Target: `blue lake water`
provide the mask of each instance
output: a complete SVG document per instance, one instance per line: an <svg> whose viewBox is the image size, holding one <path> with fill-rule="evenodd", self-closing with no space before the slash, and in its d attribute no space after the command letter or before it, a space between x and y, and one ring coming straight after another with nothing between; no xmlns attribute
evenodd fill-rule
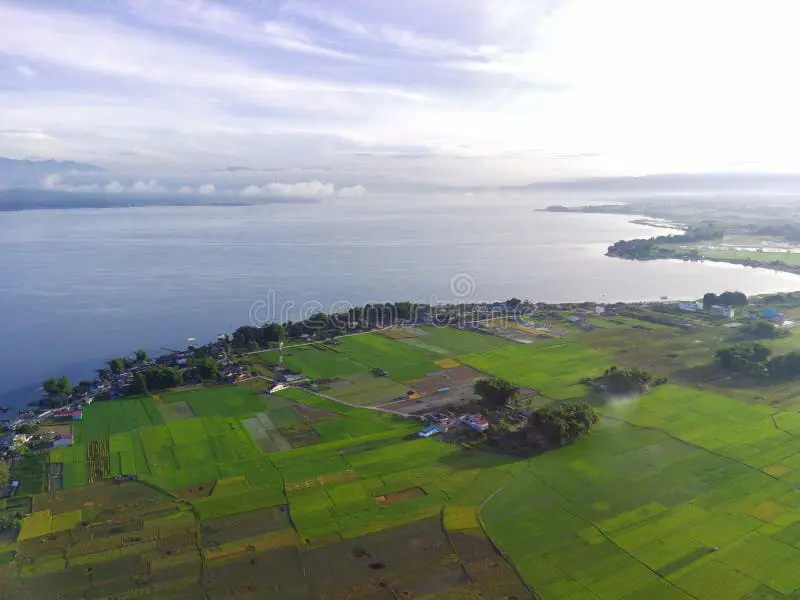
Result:
<svg viewBox="0 0 800 600"><path fill-rule="evenodd" d="M256 318L294 316L332 308L337 302L499 300L513 296L540 301L633 301L660 298L697 298L707 291L737 289L750 293L800 289L800 276L721 264L660 261L639 263L604 257L607 245L620 239L664 234L664 230L632 224L627 216L536 212L531 202L494 200L491 205L465 205L463 198L444 201L371 202L367 200L229 207L175 207L33 211L0 214L0 403L17 404L35 398L36 383L51 375L88 376L108 358L144 347L155 353L163 347L185 346L189 336L203 342Z"/></svg>

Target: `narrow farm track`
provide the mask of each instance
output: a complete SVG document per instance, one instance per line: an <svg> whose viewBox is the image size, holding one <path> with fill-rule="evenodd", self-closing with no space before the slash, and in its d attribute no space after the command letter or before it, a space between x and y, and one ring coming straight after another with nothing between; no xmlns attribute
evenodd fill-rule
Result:
<svg viewBox="0 0 800 600"><path fill-rule="evenodd" d="M398 416L411 419L417 419L421 420L421 417L383 408L352 404L335 398L331 396L324 394L305 388L298 388L308 393L322 398L338 404L352 408L370 410ZM258 375L253 378L263 380L272 383L272 380L263 376Z"/></svg>

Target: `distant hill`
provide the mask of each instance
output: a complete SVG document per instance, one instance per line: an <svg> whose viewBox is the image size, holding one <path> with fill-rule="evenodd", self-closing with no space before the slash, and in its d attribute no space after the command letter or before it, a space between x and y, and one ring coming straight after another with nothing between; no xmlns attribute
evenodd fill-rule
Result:
<svg viewBox="0 0 800 600"><path fill-rule="evenodd" d="M47 160L20 160L0 157L0 188L38 186L44 177L54 174L81 173L98 173L106 170L98 166L71 161Z"/></svg>
<svg viewBox="0 0 800 600"><path fill-rule="evenodd" d="M247 206L257 204L294 203L318 203L319 199L295 198L278 198L272 197L243 199L236 195L225 197L210 197L199 194L184 194L170 193L154 194L120 193L111 194L102 192L80 193L18 187L13 189L0 189L0 212L49 209L110 208L158 206Z"/></svg>
<svg viewBox="0 0 800 600"><path fill-rule="evenodd" d="M627 177L602 177L540 182L519 187L526 189L565 191L630 192L644 193L655 192L673 193L710 191L723 192L735 191L742 192L800 192L800 174L736 173L701 173L699 174L661 174Z"/></svg>

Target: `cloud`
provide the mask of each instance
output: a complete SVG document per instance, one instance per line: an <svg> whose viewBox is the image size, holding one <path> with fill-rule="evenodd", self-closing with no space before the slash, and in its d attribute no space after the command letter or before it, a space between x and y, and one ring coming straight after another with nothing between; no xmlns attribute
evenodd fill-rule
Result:
<svg viewBox="0 0 800 600"><path fill-rule="evenodd" d="M366 193L366 189L361 184L355 186L349 187L344 187L339 190L337 194L340 197L362 197Z"/></svg>
<svg viewBox="0 0 800 600"><path fill-rule="evenodd" d="M342 60L355 61L362 60L358 55L342 52L323 47L314 43L305 31L287 24L274 21L266 21L263 26L266 40L271 44L286 50Z"/></svg>
<svg viewBox="0 0 800 600"><path fill-rule="evenodd" d="M34 77L38 74L32 68L26 65L18 65L14 68L17 72L28 77Z"/></svg>
<svg viewBox="0 0 800 600"><path fill-rule="evenodd" d="M47 189L57 189L61 184L61 176L58 174L52 174L45 176L42 180L42 186Z"/></svg>
<svg viewBox="0 0 800 600"><path fill-rule="evenodd" d="M290 23L269 19L260 19L220 3L208 1L198 2L188 2L184 0L128 0L136 17L163 27L179 28L195 32L219 37L239 45L252 45L277 48L287 51L335 60L357 61L361 58L355 54L341 51L328 47L314 38L311 33Z"/></svg>
<svg viewBox="0 0 800 600"><path fill-rule="evenodd" d="M388 23L365 23L350 17L343 13L323 8L318 5L303 3L289 3L284 10L315 22L317 26L329 27L350 35L375 43L384 44L414 55L423 55L439 57L474 57L493 54L498 51L490 46L483 45L471 46L450 38L430 36Z"/></svg>
<svg viewBox="0 0 800 600"><path fill-rule="evenodd" d="M156 180L152 179L148 181L139 180L134 183L130 189L132 192L145 193L157 193L165 191L165 187Z"/></svg>
<svg viewBox="0 0 800 600"><path fill-rule="evenodd" d="M116 180L112 180L104 186L104 191L108 193L120 193L125 190L125 186Z"/></svg>
<svg viewBox="0 0 800 600"><path fill-rule="evenodd" d="M0 155L53 157L102 164L131 191L134 182L169 181L171 191L188 182L193 189L211 179L217 188L238 189L255 179L243 172L211 173L221 165L250 165L267 180L307 181L251 186L246 193L332 197L327 181L358 182L372 191L385 186L429 183L455 186L515 184L558 177L712 170L757 163L767 169L800 167L792 140L800 136L800 120L795 118L800 89L786 73L792 71L791 57L800 53L800 39L792 27L800 18L797 0L706 2L691 0L464 0L459 2L347 0L278 0L271 2L208 0L121 0L117 2L40 2L0 0L0 66L8 75L0 92L0 112L15 129L0 132ZM69 178L49 185L71 187Z"/></svg>
<svg viewBox="0 0 800 600"><path fill-rule="evenodd" d="M195 188L191 186L187 185L181 185L179 189L178 188L178 193L185 194L189 194L212 195L218 192L214 183L204 183Z"/></svg>
<svg viewBox="0 0 800 600"><path fill-rule="evenodd" d="M315 180L310 182L286 183L275 182L266 184L261 186L251 185L244 188L241 192L242 195L251 196L290 197L321 198L334 196L336 191L333 183L324 183Z"/></svg>
<svg viewBox="0 0 800 600"><path fill-rule="evenodd" d="M291 197L313 198L348 197L362 197L366 192L365 187L359 184L351 187L343 187L337 190L336 186L332 183L325 183L315 180L307 182L288 183L274 182L260 186L250 185L242 189L240 193L246 196Z"/></svg>
<svg viewBox="0 0 800 600"><path fill-rule="evenodd" d="M65 182L61 174L49 174L43 178L41 184L45 189L53 191L72 192L96 192L100 191L100 185L96 183L86 184L72 184Z"/></svg>

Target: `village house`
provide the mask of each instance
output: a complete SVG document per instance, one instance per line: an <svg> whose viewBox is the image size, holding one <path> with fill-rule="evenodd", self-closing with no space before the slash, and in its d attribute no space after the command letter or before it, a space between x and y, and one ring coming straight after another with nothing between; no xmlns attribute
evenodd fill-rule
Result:
<svg viewBox="0 0 800 600"><path fill-rule="evenodd" d="M723 317L731 319L735 317L735 312L733 308L723 306L719 305L711 305L711 311L712 313Z"/></svg>
<svg viewBox="0 0 800 600"><path fill-rule="evenodd" d="M82 420L82 411L73 409L60 409L53 412L52 416L56 419L61 419Z"/></svg>
<svg viewBox="0 0 800 600"><path fill-rule="evenodd" d="M461 417L462 422L471 428L477 431L482 432L486 431L489 427L488 421L480 414L467 414Z"/></svg>
<svg viewBox="0 0 800 600"><path fill-rule="evenodd" d="M687 312L698 312L702 310L703 306L702 302L679 302L677 306L680 311Z"/></svg>
<svg viewBox="0 0 800 600"><path fill-rule="evenodd" d="M302 381L306 381L307 377L301 373L285 373L277 378L278 382L291 383L296 383Z"/></svg>

